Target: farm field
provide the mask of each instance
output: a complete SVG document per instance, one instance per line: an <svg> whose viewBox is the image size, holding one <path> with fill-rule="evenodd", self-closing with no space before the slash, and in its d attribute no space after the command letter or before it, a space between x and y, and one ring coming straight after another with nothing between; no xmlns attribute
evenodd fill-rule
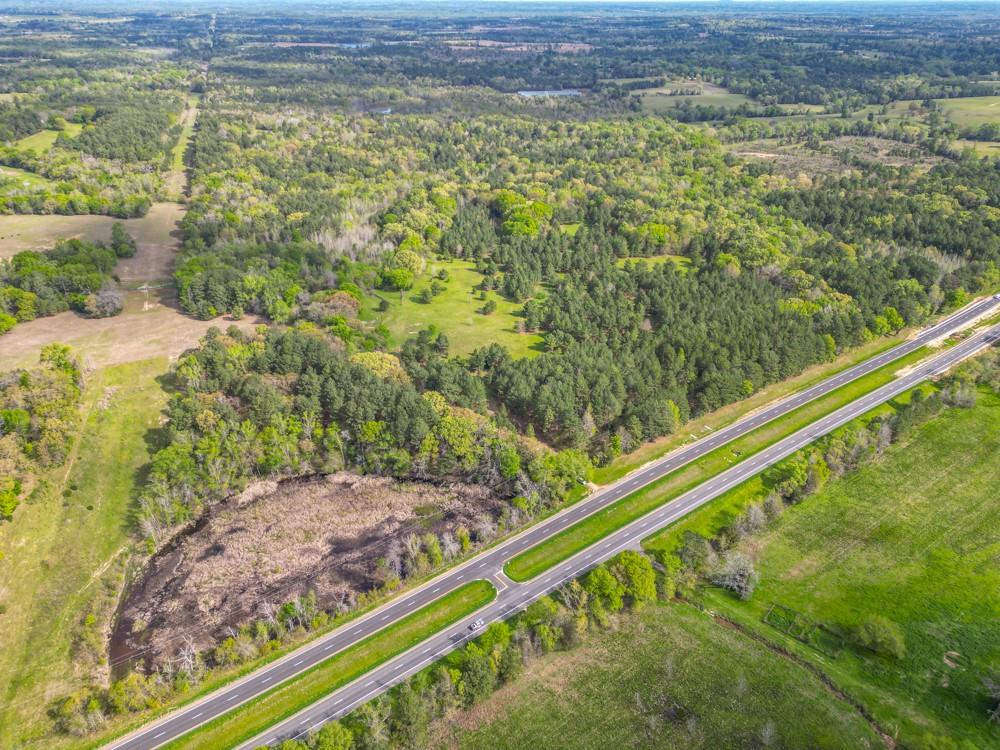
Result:
<svg viewBox="0 0 1000 750"><path fill-rule="evenodd" d="M790 660L762 647L745 635L684 604L653 603L635 615L622 615L612 630L591 632L576 650L550 654L530 663L520 679L505 687L478 706L432 728L433 746L472 750L525 747L566 748L641 748L806 747L836 749L881 747L878 736L850 705L834 696L816 677Z"/></svg>
<svg viewBox="0 0 1000 750"><path fill-rule="evenodd" d="M720 86L700 81L673 81L660 88L643 90L639 92L642 105L642 111L648 113L658 113L668 110L685 102L723 107L736 107L742 104L756 104L752 98L739 94L732 93ZM669 91L686 88L699 89L702 93L691 95L669 95Z"/></svg>
<svg viewBox="0 0 1000 750"><path fill-rule="evenodd" d="M20 747L22 741L45 736L35 747L52 747L56 739L44 733L50 723L45 713L52 700L77 688L96 658L89 645L92 641L103 660L103 629L114 610L124 566L131 554L131 508L153 448L148 438L157 427L167 397L157 380L168 368L166 357L105 368L89 377L83 400L83 426L73 443L68 461L43 477L45 485L17 508L15 523L0 525L0 603L6 608L0 619L5 645L0 651L0 747ZM83 623L90 613L97 617L89 629Z"/></svg>
<svg viewBox="0 0 1000 750"><path fill-rule="evenodd" d="M1000 734L987 723L981 678L1000 661L1000 569L995 563L1000 550L996 488L1000 478L1000 397L981 388L977 407L950 410L918 428L908 441L893 446L879 461L828 485L823 491L786 511L772 527L750 542L762 579L750 602L741 602L712 588L705 593L705 604L817 664L842 689L865 705L877 720L908 747L928 747L927 735L944 736L982 748L997 746ZM906 654L899 660L848 647L832 660L761 623L771 604L779 604L845 634L871 615L880 615L898 624L904 637Z"/></svg>
<svg viewBox="0 0 1000 750"><path fill-rule="evenodd" d="M961 127L976 126L990 122L1000 122L1000 96L985 96L983 97L969 97L949 99L940 99L936 101L952 121Z"/></svg>
<svg viewBox="0 0 1000 750"><path fill-rule="evenodd" d="M67 216L59 215L0 215L0 259L10 257L23 250L50 248L57 240L76 237L92 241L108 242L110 238L112 224L121 221L140 246L144 244L176 245L177 240L174 234L177 230L176 224L183 215L184 206L176 203L154 203L145 217L123 220L108 216L86 215Z"/></svg>
<svg viewBox="0 0 1000 750"><path fill-rule="evenodd" d="M49 180L39 175L32 172L17 168L8 166L0 166L0 179L14 179L19 180L15 190L9 192L18 192L22 189L32 189L45 186L50 184Z"/></svg>
<svg viewBox="0 0 1000 750"><path fill-rule="evenodd" d="M448 336L451 355L464 355L490 342L497 342L507 347L513 356L531 356L539 351L540 336L516 331L518 319L513 313L523 305L509 301L495 292L488 292L488 298L496 301L496 309L490 316L479 313L485 302L474 288L483 280L471 262L454 260L433 260L428 263L423 275L410 291L404 292L402 302L399 293L379 292L371 299L370 314L387 326L397 346L420 330L433 325ZM430 285L434 274L445 269L449 275L445 291L426 304L415 301L415 296ZM380 313L373 310L379 299L385 299L391 304L387 312Z"/></svg>

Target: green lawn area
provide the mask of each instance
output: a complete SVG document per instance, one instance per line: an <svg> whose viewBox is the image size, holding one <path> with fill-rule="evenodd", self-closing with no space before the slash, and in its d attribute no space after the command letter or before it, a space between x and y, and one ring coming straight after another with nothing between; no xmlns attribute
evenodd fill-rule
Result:
<svg viewBox="0 0 1000 750"><path fill-rule="evenodd" d="M602 511L568 527L546 541L519 554L504 569L513 580L522 581L530 579L709 478L744 460L790 434L893 379L897 370L927 355L927 350L922 348L904 357L839 388L825 396L803 405L780 419L770 422L692 462L661 479L623 498Z"/></svg>
<svg viewBox="0 0 1000 750"><path fill-rule="evenodd" d="M949 119L961 127L976 126L989 122L1000 122L1000 96L983 96L943 99L935 100L948 116Z"/></svg>
<svg viewBox="0 0 1000 750"><path fill-rule="evenodd" d="M336 654L299 677L279 686L166 746L170 750L226 750L257 735L276 723L294 714L389 659L408 650L428 637L492 601L497 593L488 581L473 581L443 597L357 644Z"/></svg>
<svg viewBox="0 0 1000 750"><path fill-rule="evenodd" d="M403 293L401 302L399 293L380 292L368 301L368 315L383 322L388 328L397 346L407 338L432 324L449 337L451 355L463 355L492 342L503 344L514 357L532 356L538 353L542 338L535 334L519 333L516 326L519 320L513 313L523 305L511 302L495 292L488 292L488 299L495 301L497 306L493 314L485 315L479 312L485 303L474 288L483 280L472 262L455 260L436 260L428 263L425 271L412 290ZM415 296L430 285L434 274L443 269L449 273L449 280L443 283L447 289L428 303L416 302ZM374 310L380 298L390 302L390 308L383 314Z"/></svg>
<svg viewBox="0 0 1000 750"><path fill-rule="evenodd" d="M20 505L11 523L0 524L0 602L5 606L0 622L4 645L0 654L0 747L43 748L68 747L80 741L46 734L51 722L45 713L51 701L86 683L91 661L74 646L82 631L81 622L92 611L101 620L112 615L122 580L122 567L130 554L130 510L141 480L140 471L150 458L149 432L159 427L160 410L166 405L166 395L155 379L168 369L166 357L105 368L91 375L84 394L85 425L65 465L47 473L48 488Z"/></svg>
<svg viewBox="0 0 1000 750"><path fill-rule="evenodd" d="M705 604L809 659L828 674L839 687L858 700L907 747L924 748L926 734L947 736L983 748L1000 746L1000 727L988 725L981 681L986 669L1000 665L1000 529L997 519L1000 470L1000 396L981 389L976 408L950 410L915 430L906 442L892 446L881 459L844 478L829 483L820 493L787 510L771 528L751 541L762 580L751 601L741 602L713 588L704 592ZM880 615L898 623L905 637L906 655L897 661L849 646L835 659L827 658L761 622L771 603L779 603L832 628L847 632L870 615Z"/></svg>
<svg viewBox="0 0 1000 750"><path fill-rule="evenodd" d="M19 149L32 150L42 154L52 148L60 132L56 130L45 129L17 141L13 144ZM67 123L64 132L70 137L74 137L80 133L82 129L82 125L75 123Z"/></svg>
<svg viewBox="0 0 1000 750"><path fill-rule="evenodd" d="M676 81L667 83L664 87L637 91L641 100L643 113L661 113L684 103L689 102L695 105L705 105L734 108L742 104L756 104L753 99L740 94L731 93L725 88L709 83L697 81ZM691 95L669 95L670 90L699 89L702 93Z"/></svg>
<svg viewBox="0 0 1000 750"><path fill-rule="evenodd" d="M51 184L49 180L35 173L18 168L7 166L0 166L0 180L12 179L17 181L15 192L24 189L35 189L44 187Z"/></svg>
<svg viewBox="0 0 1000 750"><path fill-rule="evenodd" d="M182 128L180 136L171 153L171 169L178 171L185 171L184 157L189 143L194 131L194 127L201 96L191 93L181 115L180 122Z"/></svg>
<svg viewBox="0 0 1000 750"><path fill-rule="evenodd" d="M834 696L815 676L792 661L760 646L757 642L683 603L653 603L634 615L622 615L613 631L591 632L575 650L550 654L532 662L515 683L502 689L474 709L434 724L430 746L482 750L498 748L540 748L569 750L607 748L714 750L721 748L819 748L835 750L882 747L878 737L850 705Z"/></svg>

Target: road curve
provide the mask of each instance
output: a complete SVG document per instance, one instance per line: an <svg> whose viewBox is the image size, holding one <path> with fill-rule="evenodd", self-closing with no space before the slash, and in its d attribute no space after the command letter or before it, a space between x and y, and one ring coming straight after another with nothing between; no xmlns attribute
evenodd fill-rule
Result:
<svg viewBox="0 0 1000 750"><path fill-rule="evenodd" d="M242 746L249 748L300 735L329 719L339 717L469 639L468 624L479 616L488 621L505 617L624 548L637 546L640 540L832 429L983 348L998 336L999 326L974 336L914 368L911 372L746 459L530 581L517 585L502 575L503 566L516 555L629 494L742 435L903 356L999 307L1000 299L989 298L971 304L909 340L802 391L795 393L650 463L600 491L445 572L417 588L303 646L288 655L106 746L110 750L153 750L261 694L470 581L482 578L491 580L501 590L496 600L470 618L395 658Z"/></svg>

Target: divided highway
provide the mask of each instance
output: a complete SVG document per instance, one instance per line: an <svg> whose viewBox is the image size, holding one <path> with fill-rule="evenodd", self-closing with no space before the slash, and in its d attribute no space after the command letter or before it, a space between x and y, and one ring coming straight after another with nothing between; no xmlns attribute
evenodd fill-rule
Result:
<svg viewBox="0 0 1000 750"><path fill-rule="evenodd" d="M241 747L250 748L302 735L326 721L344 714L476 636L467 627L479 617L488 622L506 617L625 548L635 548L647 536L839 426L1000 340L1000 326L995 326L915 366L910 372L746 459L614 533L534 579L518 585L502 575L503 566L518 553L545 540L569 526L730 441L788 413L806 403L895 360L999 307L1000 299L990 298L970 305L904 343L769 406L649 464L612 485L448 571L408 593L306 645L284 657L139 730L106 746L113 750L153 750L265 692L473 579L490 579L500 592L494 602L441 634L431 638L333 693Z"/></svg>

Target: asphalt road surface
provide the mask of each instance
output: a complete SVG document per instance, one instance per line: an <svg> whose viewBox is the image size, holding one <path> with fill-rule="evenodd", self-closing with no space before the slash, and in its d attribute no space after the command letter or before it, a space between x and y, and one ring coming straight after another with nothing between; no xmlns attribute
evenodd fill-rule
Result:
<svg viewBox="0 0 1000 750"><path fill-rule="evenodd" d="M204 698L107 745L114 750L152 750L263 693L472 580L489 579L500 591L494 602L464 620L338 690L241 747L250 748L305 734L328 720L339 717L476 636L468 626L479 617L486 622L504 618L625 548L638 548L640 540L771 465L820 436L988 346L1000 337L1000 325L976 335L924 362L905 375L808 426L716 476L526 583L516 584L502 574L503 566L520 552L542 542L571 525L724 444L790 412L804 404L901 357L1000 306L1000 300L990 298L972 304L906 342L767 407L647 465L597 493L531 527L360 618L343 626Z"/></svg>

